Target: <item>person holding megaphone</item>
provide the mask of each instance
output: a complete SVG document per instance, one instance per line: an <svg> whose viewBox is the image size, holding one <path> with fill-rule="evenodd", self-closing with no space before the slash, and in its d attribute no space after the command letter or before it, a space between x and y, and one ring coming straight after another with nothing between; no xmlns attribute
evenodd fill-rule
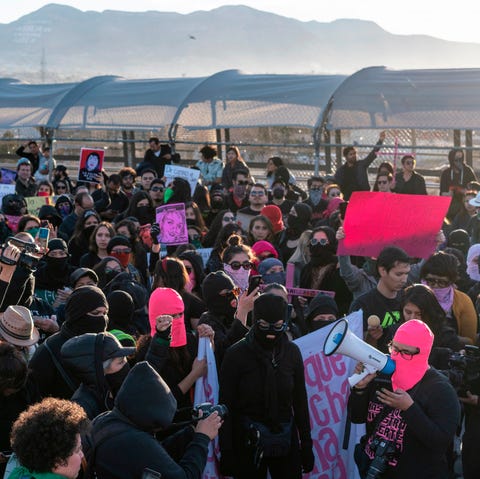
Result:
<svg viewBox="0 0 480 479"><path fill-rule="evenodd" d="M356 447L355 458L362 478L409 479L441 479L450 477L446 454L455 434L460 418L460 410L456 393L445 376L429 366L428 361L434 338L432 331L424 322L413 318L399 327L389 345L390 356L395 363L395 368L390 381L379 381L378 373L369 374L353 387L348 404L349 417L353 423L366 423L367 434ZM360 373L363 369L363 363L358 363L355 372Z"/></svg>

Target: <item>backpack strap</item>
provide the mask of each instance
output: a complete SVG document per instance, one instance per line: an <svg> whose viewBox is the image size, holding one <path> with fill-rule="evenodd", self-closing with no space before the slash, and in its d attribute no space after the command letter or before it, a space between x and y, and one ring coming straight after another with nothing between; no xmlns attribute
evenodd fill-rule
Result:
<svg viewBox="0 0 480 479"><path fill-rule="evenodd" d="M65 382L69 387L72 391L72 393L76 391L77 387L72 380L51 349L47 341L44 342L45 347L49 353L52 360L57 370L60 374Z"/></svg>

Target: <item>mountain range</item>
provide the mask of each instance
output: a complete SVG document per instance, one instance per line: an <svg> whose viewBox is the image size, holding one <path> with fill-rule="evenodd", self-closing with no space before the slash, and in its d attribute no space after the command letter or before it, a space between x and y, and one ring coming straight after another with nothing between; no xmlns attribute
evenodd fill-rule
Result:
<svg viewBox="0 0 480 479"><path fill-rule="evenodd" d="M342 19L327 23L314 21L304 22L243 6L225 6L209 11L198 11L186 15L153 11L136 13L107 10L103 12L81 11L72 7L55 4L49 4L13 22L0 25L0 77L16 78L32 82L78 81L96 75L111 74L131 78L193 77L210 75L222 70L238 69L247 73L350 74L366 66L383 65L396 69L421 68L460 68L477 67L480 54L480 44L447 41L424 35L395 35L384 30L374 22L352 19Z"/></svg>

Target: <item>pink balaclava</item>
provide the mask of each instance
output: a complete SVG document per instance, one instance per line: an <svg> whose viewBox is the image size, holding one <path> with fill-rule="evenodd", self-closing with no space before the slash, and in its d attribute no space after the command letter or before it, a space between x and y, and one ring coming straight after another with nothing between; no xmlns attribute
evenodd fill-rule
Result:
<svg viewBox="0 0 480 479"><path fill-rule="evenodd" d="M392 376L392 380L393 390L401 389L405 391L409 390L419 382L429 368L428 359L433 344L434 336L429 327L423 322L414 318L402 324L398 329L394 336L394 341L402 344L419 348L420 352L413 356L411 360L407 360L401 357L401 355L392 351L391 355L395 362L396 368Z"/></svg>
<svg viewBox="0 0 480 479"><path fill-rule="evenodd" d="M152 337L156 331L156 321L159 316L164 315L171 315L182 314L177 318L173 318L171 329L171 334L170 347L179 347L187 345L186 330L184 320L184 304L182 299L178 292L170 288L157 288L151 294L149 302L149 319Z"/></svg>

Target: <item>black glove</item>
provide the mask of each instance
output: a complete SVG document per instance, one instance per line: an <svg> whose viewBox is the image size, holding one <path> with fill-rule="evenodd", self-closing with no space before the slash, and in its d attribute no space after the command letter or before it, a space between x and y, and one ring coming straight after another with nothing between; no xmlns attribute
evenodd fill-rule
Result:
<svg viewBox="0 0 480 479"><path fill-rule="evenodd" d="M301 452L301 459L302 463L303 473L308 473L312 471L314 467L315 459L312 449L312 448L311 444L310 446L302 447Z"/></svg>
<svg viewBox="0 0 480 479"><path fill-rule="evenodd" d="M150 234L153 244L159 244L158 237L160 233L160 228L158 223L153 223L150 230Z"/></svg>
<svg viewBox="0 0 480 479"><path fill-rule="evenodd" d="M220 471L223 476L234 476L236 470L236 466L235 455L233 451L222 451L220 461Z"/></svg>

